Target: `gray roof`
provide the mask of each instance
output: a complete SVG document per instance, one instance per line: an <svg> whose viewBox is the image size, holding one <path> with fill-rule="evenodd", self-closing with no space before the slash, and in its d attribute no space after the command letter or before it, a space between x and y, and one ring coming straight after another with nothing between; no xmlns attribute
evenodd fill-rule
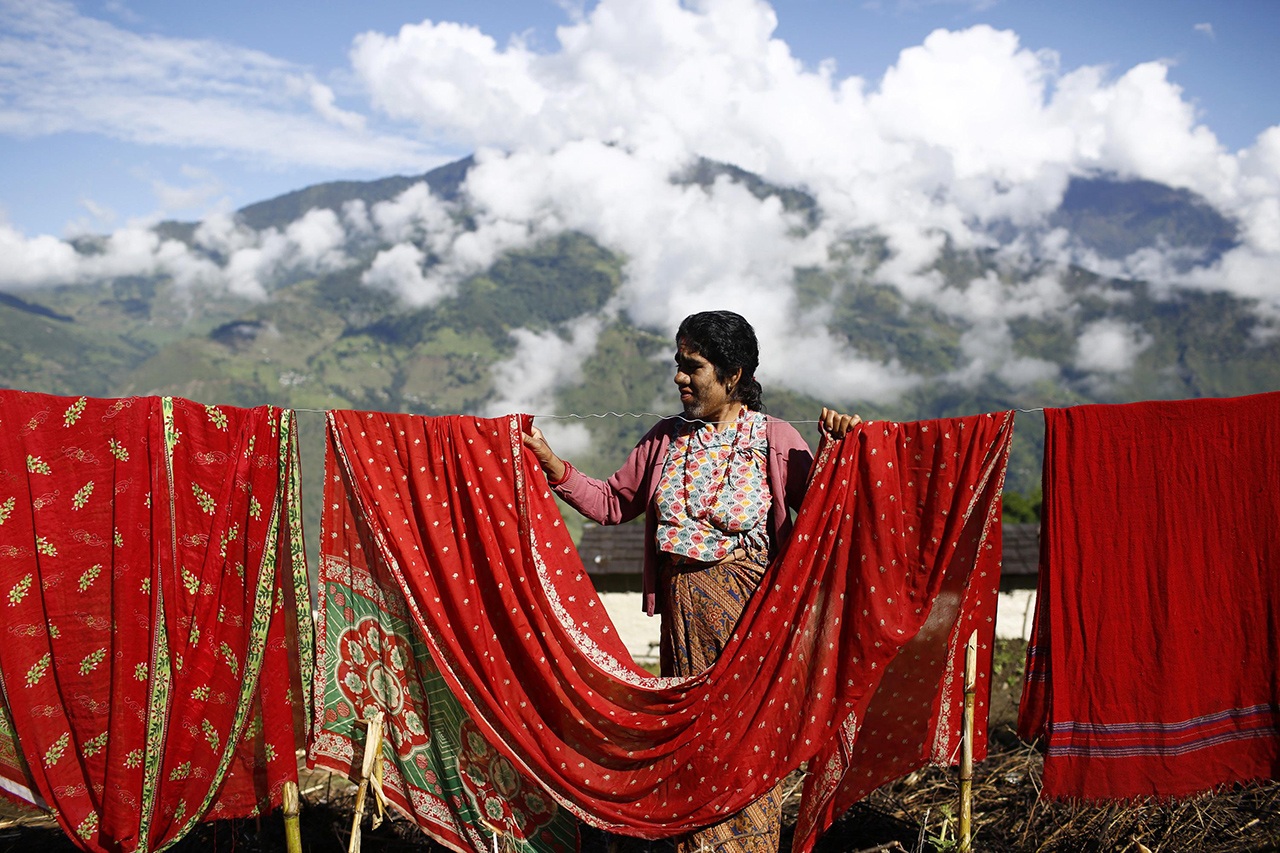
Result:
<svg viewBox="0 0 1280 853"><path fill-rule="evenodd" d="M1002 531L1002 576L1038 576L1039 552L1039 523L1023 523L1021 524L1004 524Z"/></svg>
<svg viewBox="0 0 1280 853"><path fill-rule="evenodd" d="M642 520L615 526L601 526L589 522L584 525L584 530L578 545L578 552L589 575L624 574L641 574L643 570L645 535L645 526Z"/></svg>
<svg viewBox="0 0 1280 853"><path fill-rule="evenodd" d="M577 550L589 575L618 575L639 574L643 571L645 525L641 519L631 523L615 526L602 526L587 522ZM1034 576L1038 574L1039 549L1038 539L1039 525L1035 523L1003 525L1002 575L1007 576Z"/></svg>

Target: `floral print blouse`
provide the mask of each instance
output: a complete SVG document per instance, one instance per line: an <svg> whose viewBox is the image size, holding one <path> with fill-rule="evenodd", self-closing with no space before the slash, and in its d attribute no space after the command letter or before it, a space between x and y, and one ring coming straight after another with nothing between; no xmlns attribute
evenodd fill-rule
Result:
<svg viewBox="0 0 1280 853"><path fill-rule="evenodd" d="M772 501L767 478L767 456L766 419L763 414L743 408L734 424L720 431L714 424L686 424L679 426L671 442L654 498L657 512L657 550L704 562L716 562L743 547L750 555L769 552L767 523Z"/></svg>

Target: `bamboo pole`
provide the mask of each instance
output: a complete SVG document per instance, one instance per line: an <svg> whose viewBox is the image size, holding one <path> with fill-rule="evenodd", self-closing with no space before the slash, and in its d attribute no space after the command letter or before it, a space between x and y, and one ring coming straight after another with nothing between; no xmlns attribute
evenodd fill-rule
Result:
<svg viewBox="0 0 1280 853"><path fill-rule="evenodd" d="M282 805L284 817L287 853L301 853L302 849L301 844L299 819L300 797L297 783L292 781L285 781L282 791Z"/></svg>
<svg viewBox="0 0 1280 853"><path fill-rule="evenodd" d="M374 800L376 811L371 822L371 827L375 829L380 826L385 815L383 785L384 764L381 752L381 731L379 737L379 743L373 769L371 785L375 795Z"/></svg>
<svg viewBox="0 0 1280 853"><path fill-rule="evenodd" d="M968 639L965 652L964 685L964 707L962 723L960 782L959 853L971 853L972 793L973 749L973 737L976 682L977 633L975 629Z"/></svg>
<svg viewBox="0 0 1280 853"><path fill-rule="evenodd" d="M361 825L365 802L376 760L381 752L381 737L383 722L383 711L378 711L367 722L367 732L361 770L361 777L356 798L351 835L347 853L360 853Z"/></svg>

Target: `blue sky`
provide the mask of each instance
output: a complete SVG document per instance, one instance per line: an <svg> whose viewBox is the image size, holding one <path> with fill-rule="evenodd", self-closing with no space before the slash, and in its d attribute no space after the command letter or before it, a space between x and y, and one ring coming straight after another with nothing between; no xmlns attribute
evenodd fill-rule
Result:
<svg viewBox="0 0 1280 853"><path fill-rule="evenodd" d="M555 29L579 14L570 3L524 2L225 2L201 4L120 0L59 5L36 0L0 1L0 57L57 49L63 53L52 74L0 58L0 207L11 226L28 235L110 230L134 218L163 215L190 220L320 181L418 172L471 150L469 140L381 110L354 72L349 54L357 34L373 31L394 35L403 24L450 21L476 26L503 47L517 35L535 52L553 54L559 49ZM967 2L882 0L876 3L791 0L774 4L778 25L774 32L809 69L834 58L837 78L857 74L873 90L904 49L919 46L934 29L964 30L981 23L1016 33L1023 49L1056 51L1062 73L1088 65L1102 65L1113 78L1142 63L1161 59L1202 122L1229 152L1250 146L1259 132L1280 122L1280 53L1273 49L1280 31L1280 4L1269 0L1233 2ZM281 128L307 118L306 94L275 98L269 90L287 77L327 87L340 114L324 126L335 130L362 121L361 142L348 154L332 156L273 149L269 137L246 146L239 141L273 111L283 117ZM171 93L153 80L141 94L137 76L102 83L110 69L129 62L133 35L163 54L203 44L206 55ZM137 103L140 95L184 98L192 116L160 129ZM255 115L226 118L225 127L209 104L214 93L243 86ZM82 106L64 109L57 99L73 97L82 75L96 74L102 116ZM81 37L101 54L83 69L76 65ZM218 72L238 63L248 69L218 81ZM81 28L75 39L48 35Z"/></svg>

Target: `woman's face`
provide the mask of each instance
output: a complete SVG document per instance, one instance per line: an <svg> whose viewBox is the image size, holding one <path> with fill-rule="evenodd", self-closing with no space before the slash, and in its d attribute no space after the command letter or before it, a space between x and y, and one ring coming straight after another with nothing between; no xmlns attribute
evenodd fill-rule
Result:
<svg viewBox="0 0 1280 853"><path fill-rule="evenodd" d="M712 421L732 419L724 416L733 405L732 391L741 375L740 369L723 382L717 379L714 365L698 353L690 351L682 342L675 353L676 370L674 381L678 388L685 417Z"/></svg>

